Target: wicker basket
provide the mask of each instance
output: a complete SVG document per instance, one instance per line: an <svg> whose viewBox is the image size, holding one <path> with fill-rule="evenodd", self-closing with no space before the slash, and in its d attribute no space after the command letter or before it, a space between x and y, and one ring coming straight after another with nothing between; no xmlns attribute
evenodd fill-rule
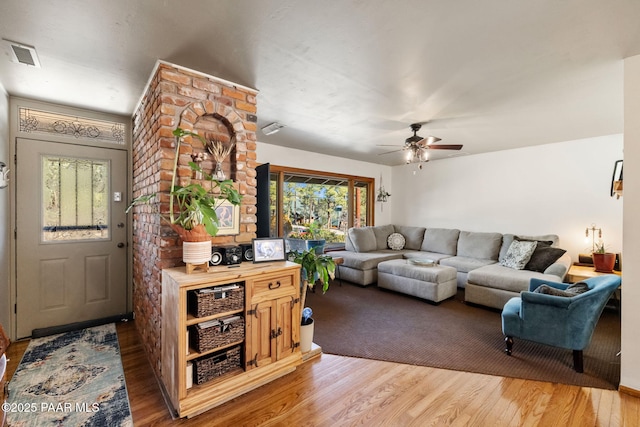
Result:
<svg viewBox="0 0 640 427"><path fill-rule="evenodd" d="M215 314L229 311L242 310L244 307L244 298L245 292L243 283L238 283L239 287L237 289L214 291L217 289L223 289L226 287L211 288L201 289L189 292L189 312L196 317L203 317Z"/></svg>
<svg viewBox="0 0 640 427"><path fill-rule="evenodd" d="M236 346L224 351L212 354L213 355L194 360L194 380L196 384L201 384L221 376L230 371L241 366L241 346Z"/></svg>
<svg viewBox="0 0 640 427"><path fill-rule="evenodd" d="M224 346L236 342L243 341L245 336L245 325L244 318L238 316L230 323L224 324L221 322L215 326L202 328L199 324L193 327L193 332L188 335L192 338L191 346L198 352L203 352L218 347Z"/></svg>

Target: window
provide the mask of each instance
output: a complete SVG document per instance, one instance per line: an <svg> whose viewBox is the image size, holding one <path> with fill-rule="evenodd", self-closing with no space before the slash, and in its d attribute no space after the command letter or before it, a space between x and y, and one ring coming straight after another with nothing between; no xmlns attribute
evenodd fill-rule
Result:
<svg viewBox="0 0 640 427"><path fill-rule="evenodd" d="M304 234L309 232L311 227L315 229L318 237L327 240L327 244L345 242L345 233L349 227L361 227L373 224L373 202L372 198L374 179L370 178L333 174L324 172L282 167L270 165L270 205L271 216L270 233L272 237L288 235L292 232Z"/></svg>

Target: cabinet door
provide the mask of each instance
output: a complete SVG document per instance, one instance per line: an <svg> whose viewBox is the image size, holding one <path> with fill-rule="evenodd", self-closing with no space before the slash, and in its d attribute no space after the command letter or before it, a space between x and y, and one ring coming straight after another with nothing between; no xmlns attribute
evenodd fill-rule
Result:
<svg viewBox="0 0 640 427"><path fill-rule="evenodd" d="M276 341L273 334L276 329L277 322L276 301L264 301L256 304L252 304L252 313L247 318L248 331L247 331L249 340L247 347L247 370L265 366L275 361L276 349Z"/></svg>
<svg viewBox="0 0 640 427"><path fill-rule="evenodd" d="M297 308L299 304L293 297L283 297L276 301L277 308L276 347L276 358L279 360L292 354L299 343L299 328L300 320L296 314L300 312Z"/></svg>
<svg viewBox="0 0 640 427"><path fill-rule="evenodd" d="M299 316L298 303L292 295L268 301L262 301L252 306L252 313L247 317L248 333L249 340L247 347L247 369L264 366L291 355L299 345Z"/></svg>

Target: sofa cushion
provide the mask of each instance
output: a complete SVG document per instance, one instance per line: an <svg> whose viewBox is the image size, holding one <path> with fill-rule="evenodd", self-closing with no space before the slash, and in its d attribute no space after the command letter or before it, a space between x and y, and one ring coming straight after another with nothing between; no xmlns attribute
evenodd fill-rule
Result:
<svg viewBox="0 0 640 427"><path fill-rule="evenodd" d="M401 259L403 256L403 252L399 251L385 250L387 251L363 252L339 251L332 252L330 253L332 257L339 257L343 258L343 266L361 270L367 270L376 269L380 262L393 259Z"/></svg>
<svg viewBox="0 0 640 427"><path fill-rule="evenodd" d="M388 246L390 249L395 250L401 250L404 248L405 244L405 239L403 235L399 233L394 233L390 234L387 240Z"/></svg>
<svg viewBox="0 0 640 427"><path fill-rule="evenodd" d="M371 227L354 228L355 227L348 230L348 234L352 244L355 252L368 252L373 251L377 249L377 243L375 234Z"/></svg>
<svg viewBox="0 0 640 427"><path fill-rule="evenodd" d="M405 249L420 250L424 237L425 229L424 227L406 226L399 226L394 226L396 232L402 234L405 238Z"/></svg>
<svg viewBox="0 0 640 427"><path fill-rule="evenodd" d="M502 242L502 234L493 232L475 232L461 231L459 236L457 248L457 255L463 257L494 260L498 260L499 253Z"/></svg>
<svg viewBox="0 0 640 427"><path fill-rule="evenodd" d="M526 265L524 269L539 272L543 272L560 258L566 251L566 250L559 248L548 246L538 244L529 261Z"/></svg>
<svg viewBox="0 0 640 427"><path fill-rule="evenodd" d="M467 277L467 282L473 284L490 288L499 289L518 293L529 289L529 283L531 278L538 278L549 281L558 281L557 276L535 272L527 270L515 270L496 263L491 265L486 266L470 271Z"/></svg>
<svg viewBox="0 0 640 427"><path fill-rule="evenodd" d="M456 268L457 272L462 273L467 273L476 269L492 264L497 263L494 260L482 259L458 256L442 258L439 262L440 265L448 266Z"/></svg>
<svg viewBox="0 0 640 427"><path fill-rule="evenodd" d="M507 233L503 235L503 242L501 247L499 256L499 260L502 261L508 250L512 242L516 237L521 240L534 240L540 242L551 242L551 246L557 246L559 242L559 238L556 234L551 234L535 236L516 235Z"/></svg>
<svg viewBox="0 0 640 427"><path fill-rule="evenodd" d="M536 241L520 241L515 238L511 244L509 249L503 260L499 262L501 265L518 270L523 270L531 258L538 244Z"/></svg>
<svg viewBox="0 0 640 427"><path fill-rule="evenodd" d="M429 259L438 262L442 259L451 257L451 255L433 252L419 251L407 251L402 255L407 259Z"/></svg>
<svg viewBox="0 0 640 427"><path fill-rule="evenodd" d="M373 230L376 240L376 250L388 249L388 238L391 234L395 232L394 226L390 224L386 225L369 227Z"/></svg>
<svg viewBox="0 0 640 427"><path fill-rule="evenodd" d="M450 255L456 255L458 239L461 230L455 229L431 228L427 228L424 234L424 238L420 249L423 251L440 253Z"/></svg>

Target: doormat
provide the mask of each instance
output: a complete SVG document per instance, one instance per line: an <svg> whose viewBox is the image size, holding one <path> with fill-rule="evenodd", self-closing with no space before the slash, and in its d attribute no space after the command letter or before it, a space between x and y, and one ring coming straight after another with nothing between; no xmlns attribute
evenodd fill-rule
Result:
<svg viewBox="0 0 640 427"><path fill-rule="evenodd" d="M8 426L133 426L133 423L125 381L115 323L34 339L29 344L15 373L8 386L9 395L5 407Z"/></svg>

